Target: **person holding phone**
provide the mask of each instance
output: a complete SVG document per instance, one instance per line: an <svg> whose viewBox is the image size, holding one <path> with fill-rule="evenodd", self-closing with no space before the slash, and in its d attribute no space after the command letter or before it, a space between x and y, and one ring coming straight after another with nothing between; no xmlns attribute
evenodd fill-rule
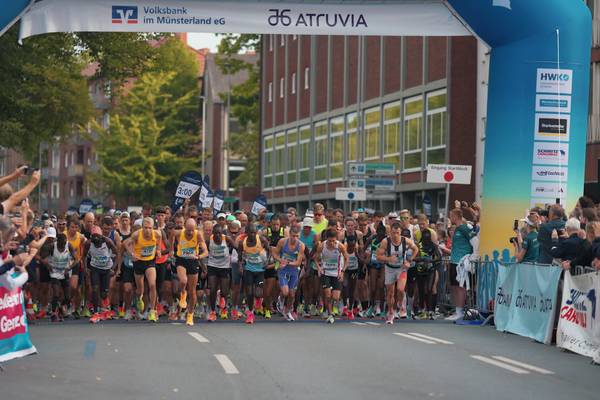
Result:
<svg viewBox="0 0 600 400"><path fill-rule="evenodd" d="M524 238L518 227L518 220L515 220L516 223L514 229L516 236L516 240L510 242L515 246L515 257L517 262L529 262L533 263L537 260L539 252L539 244L537 239L538 235L536 223L528 217L520 221L525 223L526 234Z"/></svg>
<svg viewBox="0 0 600 400"><path fill-rule="evenodd" d="M552 238L552 233L555 229L557 233L565 227L564 216L564 210L560 205L556 204L550 206L548 213L548 221L540 225L538 234L539 250L537 261L540 264L551 264L553 259L551 252L551 250L554 244Z"/></svg>

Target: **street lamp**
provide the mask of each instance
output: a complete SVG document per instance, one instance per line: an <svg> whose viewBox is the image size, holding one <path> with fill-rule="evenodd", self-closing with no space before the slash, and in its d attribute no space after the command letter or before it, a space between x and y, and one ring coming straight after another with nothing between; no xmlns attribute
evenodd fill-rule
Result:
<svg viewBox="0 0 600 400"><path fill-rule="evenodd" d="M202 165L201 172L203 179L205 175L205 154L206 126L206 98L207 97L203 96L198 97L201 99L202 103L202 136L201 153Z"/></svg>

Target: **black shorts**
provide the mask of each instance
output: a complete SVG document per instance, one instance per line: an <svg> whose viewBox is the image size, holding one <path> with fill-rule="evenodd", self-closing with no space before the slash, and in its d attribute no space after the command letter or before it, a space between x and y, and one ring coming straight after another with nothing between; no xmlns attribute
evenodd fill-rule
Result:
<svg viewBox="0 0 600 400"><path fill-rule="evenodd" d="M171 281L172 279L172 274L170 265L168 261L163 263L159 264L156 265L157 277L157 287L162 287L162 284L166 281Z"/></svg>
<svg viewBox="0 0 600 400"><path fill-rule="evenodd" d="M417 269L416 267L412 267L407 270L407 283L415 282L417 278L418 274Z"/></svg>
<svg viewBox="0 0 600 400"><path fill-rule="evenodd" d="M243 281L244 287L254 286L258 287L262 287L264 283L265 278L265 274L264 271L258 272L253 272L246 270L244 270L243 277Z"/></svg>
<svg viewBox="0 0 600 400"><path fill-rule="evenodd" d="M36 265L33 263L29 263L26 267L26 269L28 273L28 283L35 283L37 282L37 278Z"/></svg>
<svg viewBox="0 0 600 400"><path fill-rule="evenodd" d="M117 277L117 282L126 283L131 283L135 282L134 273L134 269L131 267L126 267L125 265L121 265L120 273Z"/></svg>
<svg viewBox="0 0 600 400"><path fill-rule="evenodd" d="M323 289L341 290L341 283L337 277L333 277L322 275L320 279L320 282Z"/></svg>
<svg viewBox="0 0 600 400"><path fill-rule="evenodd" d="M450 263L449 277L451 286L460 286L458 281L457 280L457 264L455 263Z"/></svg>
<svg viewBox="0 0 600 400"><path fill-rule="evenodd" d="M149 260L145 261L139 260L133 262L133 266L134 272L137 275L145 275L145 271L150 268L155 268L155 260Z"/></svg>
<svg viewBox="0 0 600 400"><path fill-rule="evenodd" d="M38 265L38 282L41 283L49 283L51 279L50 276L49 270L46 266L39 264Z"/></svg>
<svg viewBox="0 0 600 400"><path fill-rule="evenodd" d="M183 257L176 257L176 266L185 268L187 276L188 275L197 275L199 272L199 261L195 259L181 258Z"/></svg>
<svg viewBox="0 0 600 400"><path fill-rule="evenodd" d="M208 266L208 277L215 276L220 279L229 278L231 277L231 268L220 268L216 267Z"/></svg>
<svg viewBox="0 0 600 400"><path fill-rule="evenodd" d="M264 274L264 278L267 279L277 279L278 274L276 269L275 268L271 268L269 269L265 269Z"/></svg>
<svg viewBox="0 0 600 400"><path fill-rule="evenodd" d="M358 280L365 280L366 278L367 272L367 268L364 266L360 266L358 272L358 277L357 275Z"/></svg>
<svg viewBox="0 0 600 400"><path fill-rule="evenodd" d="M108 292L111 275L111 269L99 269L94 267L90 267L89 270L90 274L90 278L92 287L99 286L101 292Z"/></svg>
<svg viewBox="0 0 600 400"><path fill-rule="evenodd" d="M344 275L348 278L354 280L358 279L359 271L361 270L357 269L355 270L347 270Z"/></svg>

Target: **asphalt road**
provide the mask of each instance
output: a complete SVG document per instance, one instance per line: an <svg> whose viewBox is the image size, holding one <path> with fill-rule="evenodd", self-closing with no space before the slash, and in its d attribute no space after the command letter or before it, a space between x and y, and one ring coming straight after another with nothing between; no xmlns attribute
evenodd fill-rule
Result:
<svg viewBox="0 0 600 400"><path fill-rule="evenodd" d="M489 327L457 326L443 322L404 321L388 326L378 320L351 322L339 321L330 326L321 321L311 320L291 323L283 321L258 321L253 327L237 322L197 323L192 329L182 324L113 321L92 325L82 322L59 324L39 324L31 327L31 336L40 354L4 364L5 371L0 373L0 398L14 400L39 400L178 399L420 399L562 399L598 399L600 395L600 367L591 365L589 359L534 342L517 336L500 333Z"/></svg>

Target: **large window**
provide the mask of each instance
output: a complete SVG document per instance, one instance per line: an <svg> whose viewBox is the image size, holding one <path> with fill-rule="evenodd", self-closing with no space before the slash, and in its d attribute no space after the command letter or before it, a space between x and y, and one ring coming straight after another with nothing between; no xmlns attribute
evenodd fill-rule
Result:
<svg viewBox="0 0 600 400"><path fill-rule="evenodd" d="M275 134L275 171L274 169L275 177L275 187L280 187L284 186L284 178L286 170L287 165L286 164L285 152L286 148L286 141L285 132Z"/></svg>
<svg viewBox="0 0 600 400"><path fill-rule="evenodd" d="M298 130L288 130L287 133L287 185L293 186L297 184L298 166Z"/></svg>
<svg viewBox="0 0 600 400"><path fill-rule="evenodd" d="M344 174L344 116L333 118L330 121L330 146L331 150L330 167L330 180L339 180L343 178Z"/></svg>
<svg viewBox="0 0 600 400"><path fill-rule="evenodd" d="M329 156L328 149L327 121L322 121L315 124L314 130L315 134L315 151L314 174L314 181L326 181L327 177L327 168Z"/></svg>
<svg viewBox="0 0 600 400"><path fill-rule="evenodd" d="M423 166L421 161L423 128L423 98L421 96L405 100L404 107L404 161L403 170L409 170L419 169Z"/></svg>
<svg viewBox="0 0 600 400"><path fill-rule="evenodd" d="M380 150L380 121L381 113L379 107L375 107L364 111L365 150L365 160L379 159L381 155Z"/></svg>
<svg viewBox="0 0 600 400"><path fill-rule="evenodd" d="M299 128L299 166L298 170L299 176L299 184L308 184L310 179L310 160L311 138L311 130L310 125L306 125Z"/></svg>
<svg viewBox="0 0 600 400"><path fill-rule="evenodd" d="M347 151L348 157L348 161L358 161L358 135L357 128L358 126L357 113L351 113L346 115L346 121L347 139L348 147Z"/></svg>
<svg viewBox="0 0 600 400"><path fill-rule="evenodd" d="M395 169L400 169L400 149L401 133L400 129L401 117L401 105L400 101L395 103L387 104L384 108L384 161L387 163L392 163L396 165Z"/></svg>
<svg viewBox="0 0 600 400"><path fill-rule="evenodd" d="M273 185L273 175L272 177L273 169L273 136L265 136L263 140L263 152L264 156L263 169L263 188L271 188Z"/></svg>
<svg viewBox="0 0 600 400"><path fill-rule="evenodd" d="M446 141L447 131L447 110L446 105L447 99L446 90L429 93L427 96L427 154L426 164L441 164L445 162Z"/></svg>

